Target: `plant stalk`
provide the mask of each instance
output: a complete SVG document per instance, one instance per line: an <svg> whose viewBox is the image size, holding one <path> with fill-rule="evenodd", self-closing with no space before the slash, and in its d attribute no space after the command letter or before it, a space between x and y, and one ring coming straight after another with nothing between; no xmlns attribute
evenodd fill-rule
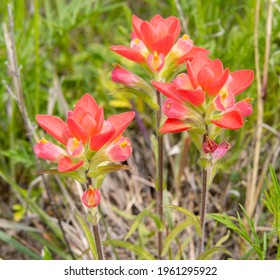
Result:
<svg viewBox="0 0 280 280"><path fill-rule="evenodd" d="M97 222L93 224L93 233L95 241L98 257L99 260L104 260L103 248L102 247L100 235L99 231L99 227L98 220Z"/></svg>
<svg viewBox="0 0 280 280"><path fill-rule="evenodd" d="M93 232L94 239L98 257L98 260L104 260L103 248L101 242L100 234L99 229L99 214L102 218L102 213L100 213L100 208L99 206L96 208L90 208L89 213L89 220L92 224ZM88 181L87 185L87 189L88 187L93 185L93 181L91 177L89 177L87 173L86 171L86 176Z"/></svg>
<svg viewBox="0 0 280 280"><path fill-rule="evenodd" d="M156 195L157 209L157 213L160 218L161 222L163 219L163 137L159 132L160 125L161 121L161 96L159 91L156 92L157 98L157 103L159 107L158 111L157 112L157 137L158 145L157 152L158 156L157 161L157 168L158 186ZM163 243L163 233L162 231L158 231L158 257L159 261L161 259L161 255Z"/></svg>
<svg viewBox="0 0 280 280"><path fill-rule="evenodd" d="M106 231L108 241L111 242L111 237L109 232L108 229L103 213L101 207L99 203L98 208L98 209L102 223L105 229L105 233ZM119 260L119 256L114 246L112 246L112 250L117 260Z"/></svg>
<svg viewBox="0 0 280 280"><path fill-rule="evenodd" d="M198 241L198 256L202 254L204 250L204 246L205 230L205 219L207 207L207 170L204 168L203 167L202 174L202 188L201 195L200 222L201 232L201 236Z"/></svg>

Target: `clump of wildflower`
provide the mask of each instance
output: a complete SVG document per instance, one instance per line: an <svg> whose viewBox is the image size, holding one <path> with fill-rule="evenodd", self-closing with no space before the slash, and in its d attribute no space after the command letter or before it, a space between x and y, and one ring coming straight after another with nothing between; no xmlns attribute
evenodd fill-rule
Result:
<svg viewBox="0 0 280 280"><path fill-rule="evenodd" d="M99 107L94 98L90 94L85 94L76 104L73 111L68 112L67 120L65 121L56 116L40 114L36 116L37 123L51 136L61 144L60 146L53 143L43 138L34 146L34 152L37 157L53 162L57 163L57 171L62 174L66 174L80 180L82 182L87 181L88 177L94 177L99 167L103 167L110 164L124 161L128 159L132 152L131 143L129 139L121 136L134 117L134 112L128 112L111 116L106 121L104 118L104 111L102 107ZM91 187L84 193L82 200L87 207L94 207L99 203L100 197L98 190ZM107 171L110 172L110 167ZM111 170L118 170L116 168ZM104 172L100 174L104 175Z"/></svg>
<svg viewBox="0 0 280 280"><path fill-rule="evenodd" d="M163 133L178 132L186 130L192 130L199 134L202 142L203 135L207 135L214 140L223 129L238 130L243 126L245 118L252 113L252 107L249 98L236 102L235 97L244 90L249 87L253 80L254 75L252 70L240 70L232 73L227 69L224 68L220 60L212 60L200 52L194 57L192 61L187 63L188 74L184 73L180 74L170 83L160 82L152 82L155 88L168 97L165 101L162 110L167 117L167 119L159 130Z"/></svg>
<svg viewBox="0 0 280 280"><path fill-rule="evenodd" d="M130 47L120 45L112 46L111 49L115 52L133 61L142 65L142 66L155 73L169 71L171 68L181 64L192 59L197 52L209 53L208 51L202 48L194 46L193 42L186 33L182 37L178 38L181 28L179 19L173 16L167 18L163 18L159 15L155 15L150 21L144 21L136 16L134 15L132 18L133 31L131 37Z"/></svg>

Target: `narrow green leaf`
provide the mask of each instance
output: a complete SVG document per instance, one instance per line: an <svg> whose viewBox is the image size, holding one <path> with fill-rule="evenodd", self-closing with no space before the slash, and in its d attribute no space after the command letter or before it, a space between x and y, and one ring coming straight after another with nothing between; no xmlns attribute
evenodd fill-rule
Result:
<svg viewBox="0 0 280 280"><path fill-rule="evenodd" d="M118 91L118 93L120 92L124 94L130 93L134 95L135 95L143 100L147 105L151 107L151 109L155 110L156 112L158 109L158 105L150 95L145 92L138 90L130 88L122 88L115 91L117 93ZM154 95L154 92L153 93Z"/></svg>
<svg viewBox="0 0 280 280"><path fill-rule="evenodd" d="M252 219L250 219L244 207L240 204L239 205L243 212L251 230L252 235L253 235L254 240L253 244L254 243L258 246L260 247L259 237L258 236Z"/></svg>
<svg viewBox="0 0 280 280"><path fill-rule="evenodd" d="M215 245L215 247L219 247L220 246L226 241L227 241L230 235L230 231L228 230L227 234L219 239Z"/></svg>
<svg viewBox="0 0 280 280"><path fill-rule="evenodd" d="M97 167L94 171L88 172L88 176L94 178L108 173L117 171L122 170L129 170L130 168L130 167L126 165L116 164L109 164L111 165L101 166Z"/></svg>
<svg viewBox="0 0 280 280"><path fill-rule="evenodd" d="M280 194L280 185L277 178L276 174L272 166L270 164L270 172L272 180L273 185L278 194L279 196Z"/></svg>
<svg viewBox="0 0 280 280"><path fill-rule="evenodd" d="M222 252L227 254L232 257L232 256L231 252L226 249L223 247L218 247L214 246L216 247L212 247L203 252L198 258L198 260L206 260L210 258L208 257L210 257L216 252Z"/></svg>
<svg viewBox="0 0 280 280"><path fill-rule="evenodd" d="M139 225L145 217L150 217L154 222L156 226L156 227L159 231L164 229L164 226L162 222L159 217L155 214L148 210L143 210L143 211L139 213L136 217L136 218L129 231L125 237L125 241L133 234L138 227Z"/></svg>
<svg viewBox="0 0 280 280"><path fill-rule="evenodd" d="M7 229L11 229L21 231L19 230L28 231L39 232L41 231L36 228L25 225L21 223L14 222L4 219L0 219L0 228Z"/></svg>
<svg viewBox="0 0 280 280"><path fill-rule="evenodd" d="M87 224L83 218L78 211L75 211L75 216L80 224L85 234L91 250L92 254L94 258L94 259L98 260L98 257L95 242L92 234Z"/></svg>
<svg viewBox="0 0 280 280"><path fill-rule="evenodd" d="M0 230L0 240L1 240L6 243L10 245L16 249L18 251L32 258L33 259L39 260L43 258L42 257L38 255L25 246L19 242L14 238L10 236L4 232Z"/></svg>
<svg viewBox="0 0 280 280"><path fill-rule="evenodd" d="M111 205L111 209L117 214L121 217L127 220L134 220L136 216L121 210L115 206L113 205Z"/></svg>
<svg viewBox="0 0 280 280"><path fill-rule="evenodd" d="M163 245L162 255L164 256L167 253L171 243L184 229L190 225L192 225L192 221L189 219L187 219L175 227L168 235L165 239Z"/></svg>
<svg viewBox="0 0 280 280"><path fill-rule="evenodd" d="M240 230L239 228L239 230L242 236L244 236L245 239L249 241L247 242L251 242L251 239L247 231L246 232L246 228L241 218L239 213L237 211L237 217L239 225Z"/></svg>
<svg viewBox="0 0 280 280"><path fill-rule="evenodd" d="M51 254L49 250L45 245L42 250L42 256L44 260L52 260L53 259Z"/></svg>
<svg viewBox="0 0 280 280"><path fill-rule="evenodd" d="M158 146L158 142L157 137L153 134L152 133L151 140L152 146L154 155L155 157L155 161L157 165L158 159L158 152L157 154ZM156 188L157 190L157 185L158 185L156 181ZM156 170L158 170L157 168Z"/></svg>
<svg viewBox="0 0 280 280"><path fill-rule="evenodd" d="M104 241L103 244L106 245L110 245L120 247L128 250L133 252L137 255L142 259L147 260L155 260L154 256L153 256L148 252L141 247L133 244L129 242L118 240L111 240L109 241Z"/></svg>
<svg viewBox="0 0 280 280"><path fill-rule="evenodd" d="M221 223L228 227L228 228L232 230L242 237L253 247L255 251L258 255L261 260L263 255L263 254L260 249L260 243L258 237L259 236L254 236L255 241L251 239L251 238L247 231L246 230L245 226L238 212L237 213L237 220L239 224L239 227L233 223L227 215L213 214L208 214L208 216ZM254 227L253 222L247 217L249 220L249 226L252 227L253 231L255 230Z"/></svg>
<svg viewBox="0 0 280 280"><path fill-rule="evenodd" d="M191 221L195 228L198 235L201 236L201 230L198 217L196 216L190 211L182 207L177 206L173 205L164 205L164 207L174 209L182 213L188 217Z"/></svg>
<svg viewBox="0 0 280 280"><path fill-rule="evenodd" d="M180 260L182 254L185 250L186 247L191 240L192 240L193 236L194 235L191 235L189 236L185 239L183 243L179 249L176 255L175 260Z"/></svg>
<svg viewBox="0 0 280 280"><path fill-rule="evenodd" d="M81 183L86 183L87 181L87 180L84 176L80 176L79 172L75 171L64 173L59 172L57 169L51 169L47 170L39 170L34 173L40 175L44 174L55 175L59 175L65 177L69 177L74 179L80 182Z"/></svg>
<svg viewBox="0 0 280 280"><path fill-rule="evenodd" d="M235 232L240 235L250 243L250 239L248 236L247 232L242 231L237 225L233 223L232 219L235 219L232 217L228 217L227 215L221 214L207 214L208 217L210 217L215 220L223 224L227 227Z"/></svg>

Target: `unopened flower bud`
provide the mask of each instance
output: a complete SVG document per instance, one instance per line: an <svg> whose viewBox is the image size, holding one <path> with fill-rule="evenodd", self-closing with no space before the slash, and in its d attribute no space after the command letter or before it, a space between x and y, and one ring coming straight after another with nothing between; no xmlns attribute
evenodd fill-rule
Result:
<svg viewBox="0 0 280 280"><path fill-rule="evenodd" d="M138 76L131 72L127 70L121 66L117 64L113 70L112 73L112 79L114 82L121 83L129 87L133 87L138 85L141 83L143 83L143 80Z"/></svg>
<svg viewBox="0 0 280 280"><path fill-rule="evenodd" d="M82 201L85 206L89 208L95 207L99 204L100 200L100 193L98 189L95 189L90 185L87 191L84 192L82 196Z"/></svg>

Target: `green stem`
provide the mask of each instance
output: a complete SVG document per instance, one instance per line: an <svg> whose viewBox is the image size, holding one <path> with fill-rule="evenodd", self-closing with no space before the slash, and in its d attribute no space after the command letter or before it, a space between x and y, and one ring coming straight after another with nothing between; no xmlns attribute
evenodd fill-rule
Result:
<svg viewBox="0 0 280 280"><path fill-rule="evenodd" d="M157 205L157 212L162 222L163 218L163 137L159 132L160 125L161 121L161 96L159 91L156 92L157 98L157 103L159 107L158 111L157 112L157 133L158 147L157 152L158 156L157 161L157 169L158 185L156 197ZM162 231L158 231L158 257L159 261L161 259L161 255L163 243L163 235Z"/></svg>
<svg viewBox="0 0 280 280"><path fill-rule="evenodd" d="M100 204L98 205L98 209L102 223L105 229L106 235L107 233L107 238L110 244L111 241L111 237L109 232L108 229L106 222L104 218L104 217ZM115 256L117 260L119 260L119 256L114 246L112 244L112 249Z"/></svg>
<svg viewBox="0 0 280 280"><path fill-rule="evenodd" d="M99 209L101 208L90 208L89 215L89 220L92 224L93 228L93 234L95 242L96 250L97 250L98 260L104 260L103 248L101 242L100 234L99 229ZM88 170L86 173L87 181L88 179L87 188L89 188L90 184L92 187L93 183L92 178L88 176Z"/></svg>
<svg viewBox="0 0 280 280"><path fill-rule="evenodd" d="M163 218L163 171L163 138L162 136L158 136L158 181L157 200L157 212L162 222ZM158 233L158 259L161 259L162 246L163 240L163 232L159 230Z"/></svg>
<svg viewBox="0 0 280 280"><path fill-rule="evenodd" d="M202 187L201 196L200 221L201 233L201 237L199 238L198 247L198 256L199 256L203 253L204 249L205 228L205 221L207 202L207 171L208 170L204 169L202 171Z"/></svg>
<svg viewBox="0 0 280 280"><path fill-rule="evenodd" d="M99 230L99 224L97 220L96 223L93 223L93 233L95 241L98 257L99 260L104 260L103 248L102 248L100 235Z"/></svg>
<svg viewBox="0 0 280 280"><path fill-rule="evenodd" d="M201 193L200 212L200 220L201 236L198 241L198 257L204 252L204 248L205 230L205 218L207 210L207 189L209 186L209 180L212 176L212 167L208 166L204 166L203 168L202 166L202 186ZM203 144L206 140L208 135L208 127L206 124L206 132L203 136L203 140L202 142Z"/></svg>

